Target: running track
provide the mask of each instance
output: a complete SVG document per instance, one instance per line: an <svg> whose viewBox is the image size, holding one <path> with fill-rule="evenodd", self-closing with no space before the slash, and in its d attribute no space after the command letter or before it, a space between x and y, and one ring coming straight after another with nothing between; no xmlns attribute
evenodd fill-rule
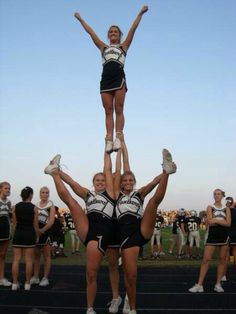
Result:
<svg viewBox="0 0 236 314"><path fill-rule="evenodd" d="M207 314L214 313L236 313L236 270L230 268L227 273L228 281L223 285L226 293L214 293L213 290L215 279L216 269L210 269L207 275L205 283L205 292L201 294L192 294L188 292L188 288L194 284L197 278L198 272L198 268L182 267L177 266L168 268L153 268L139 267L137 287L137 314L170 313L178 314L181 313ZM54 266L53 264L50 277L51 285L45 289L34 285L30 291L24 291L22 286L21 290L16 292L4 287L0 287L0 314L82 314L86 313L85 274L85 266ZM98 291L95 303L95 309L98 314L108 313L107 304L111 298L107 268L102 266L98 278ZM121 295L124 296L123 279L122 270L120 286ZM11 279L10 270L10 265L6 265L6 276ZM23 284L23 274L21 268L20 280ZM122 313L122 307L119 313Z"/></svg>

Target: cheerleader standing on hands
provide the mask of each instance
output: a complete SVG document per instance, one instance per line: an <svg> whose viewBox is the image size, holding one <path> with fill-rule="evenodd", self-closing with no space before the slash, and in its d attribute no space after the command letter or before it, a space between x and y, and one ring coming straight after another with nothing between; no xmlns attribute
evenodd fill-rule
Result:
<svg viewBox="0 0 236 314"><path fill-rule="evenodd" d="M117 151L121 146L120 138L121 138L124 126L124 120L123 107L127 88L124 70L124 65L127 52L130 45L133 39L134 34L139 24L143 14L148 11L148 6L143 6L141 10L138 14L131 27L125 40L121 43L122 32L118 26L112 25L108 31L109 46L100 40L91 27L83 20L78 12L73 15L78 19L82 26L92 39L95 44L101 52L102 56L103 68L102 76L100 86L100 90L103 106L105 110L106 120L105 118L106 130L106 145L105 152L110 153L113 151ZM116 136L114 143L113 142L113 136L114 124L113 115L114 109L116 114L115 126Z"/></svg>

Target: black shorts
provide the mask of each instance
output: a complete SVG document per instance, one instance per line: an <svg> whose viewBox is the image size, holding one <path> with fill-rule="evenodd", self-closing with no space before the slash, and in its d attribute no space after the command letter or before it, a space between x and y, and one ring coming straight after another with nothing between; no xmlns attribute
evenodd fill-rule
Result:
<svg viewBox="0 0 236 314"><path fill-rule="evenodd" d="M141 223L141 219L135 219L137 220L130 222L132 223L120 223L120 231L121 245L120 243L121 249L124 249L132 247L137 247L135 246L141 247L148 242L149 242L150 239L146 239L142 236L140 227Z"/></svg>
<svg viewBox="0 0 236 314"><path fill-rule="evenodd" d="M116 218L113 218L112 221L112 230L110 235L108 244L108 248L120 248L120 229L118 221Z"/></svg>
<svg viewBox="0 0 236 314"><path fill-rule="evenodd" d="M36 243L36 234L34 228L30 227L23 227L19 228L16 227L16 229L13 237L12 246L15 247L20 247L24 248L31 247L35 247Z"/></svg>
<svg viewBox="0 0 236 314"><path fill-rule="evenodd" d="M85 247L91 241L97 241L98 243L98 250L104 255L109 243L109 240L111 236L112 230L112 220L105 217L101 220L95 221L90 219L89 215L88 214L89 226L88 233L86 239L84 243Z"/></svg>
<svg viewBox="0 0 236 314"><path fill-rule="evenodd" d="M229 242L228 227L221 226L217 225L219 226L211 226L210 225L207 239L205 245L214 246L216 246L227 245Z"/></svg>

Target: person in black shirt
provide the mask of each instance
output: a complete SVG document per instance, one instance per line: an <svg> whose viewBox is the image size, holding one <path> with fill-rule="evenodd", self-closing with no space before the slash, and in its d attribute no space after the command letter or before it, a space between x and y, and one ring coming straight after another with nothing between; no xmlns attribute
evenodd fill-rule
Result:
<svg viewBox="0 0 236 314"><path fill-rule="evenodd" d="M12 290L16 290L19 289L18 277L19 271L19 263L22 256L24 256L25 266L25 281L24 290L30 290L31 286L30 281L33 268L33 258L36 241L39 235L38 220L38 213L37 209L34 204L31 203L33 196L33 188L26 186L21 192L22 202L16 204L13 208L13 218L14 234L12 243L13 251L12 274L13 279Z"/></svg>

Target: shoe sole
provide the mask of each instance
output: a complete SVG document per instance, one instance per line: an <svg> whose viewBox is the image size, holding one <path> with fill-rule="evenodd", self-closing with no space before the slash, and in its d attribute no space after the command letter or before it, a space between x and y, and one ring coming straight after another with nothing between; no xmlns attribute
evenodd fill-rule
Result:
<svg viewBox="0 0 236 314"><path fill-rule="evenodd" d="M166 149L163 149L162 153L163 155L163 159L169 162L172 162L172 156L170 152Z"/></svg>
<svg viewBox="0 0 236 314"><path fill-rule="evenodd" d="M60 154L57 154L51 161L52 164L56 164L58 167L60 163L61 155Z"/></svg>

